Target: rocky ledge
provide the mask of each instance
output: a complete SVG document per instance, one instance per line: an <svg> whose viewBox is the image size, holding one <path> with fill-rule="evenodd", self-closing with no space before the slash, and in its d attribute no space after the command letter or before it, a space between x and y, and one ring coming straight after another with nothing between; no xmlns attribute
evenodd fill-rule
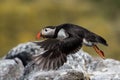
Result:
<svg viewBox="0 0 120 80"><path fill-rule="evenodd" d="M112 59L103 59L105 60L98 58L94 58L92 57L87 53L82 50L81 50L75 54L69 55L67 58L67 62L57 70L43 71L34 70L32 71L28 74L24 75L24 67L21 61L17 58L16 58L13 60L8 60L1 59L0 62L0 80L120 80L120 61L119 61Z"/></svg>

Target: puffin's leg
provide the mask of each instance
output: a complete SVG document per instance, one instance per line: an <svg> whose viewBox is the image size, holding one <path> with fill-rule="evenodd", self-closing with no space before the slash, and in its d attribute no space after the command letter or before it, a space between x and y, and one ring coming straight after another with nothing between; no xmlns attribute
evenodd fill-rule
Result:
<svg viewBox="0 0 120 80"><path fill-rule="evenodd" d="M100 57L104 59L105 58L104 54L105 53L96 46L98 45L94 45L93 47L97 53L98 55L99 53Z"/></svg>

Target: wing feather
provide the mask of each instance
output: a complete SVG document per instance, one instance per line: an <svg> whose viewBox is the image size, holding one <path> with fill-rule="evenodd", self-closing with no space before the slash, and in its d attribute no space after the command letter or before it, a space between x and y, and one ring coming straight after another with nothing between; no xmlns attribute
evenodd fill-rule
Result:
<svg viewBox="0 0 120 80"><path fill-rule="evenodd" d="M71 40L67 40L67 39L63 41L62 41L55 39L49 39L39 43L36 44L41 45L41 48L44 48L45 51L41 54L40 55L36 55L33 57L34 65L36 65L40 68L38 69L46 70L57 69L64 64L67 60L67 55L71 53L69 52L76 52L78 49L78 47L81 47L81 39L79 40L80 39L75 40L74 38L69 39ZM80 43L78 45L78 43L72 45L71 42L72 41L75 43L76 41ZM68 48L69 47L71 48Z"/></svg>
<svg viewBox="0 0 120 80"><path fill-rule="evenodd" d="M50 57L54 54L52 52L51 55L50 55L46 57L42 57L44 56L40 55L34 58L34 63L36 64L33 64L39 66L39 69L48 70L52 69L56 69L63 65L66 61L66 56L61 53L58 57L54 58L52 58Z"/></svg>

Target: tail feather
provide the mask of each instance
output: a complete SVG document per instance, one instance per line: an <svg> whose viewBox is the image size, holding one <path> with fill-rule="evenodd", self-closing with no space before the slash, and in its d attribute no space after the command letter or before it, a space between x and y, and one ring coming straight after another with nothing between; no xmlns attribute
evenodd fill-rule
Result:
<svg viewBox="0 0 120 80"><path fill-rule="evenodd" d="M99 36L97 36L97 41L102 44L106 46L108 46L107 41L103 38Z"/></svg>

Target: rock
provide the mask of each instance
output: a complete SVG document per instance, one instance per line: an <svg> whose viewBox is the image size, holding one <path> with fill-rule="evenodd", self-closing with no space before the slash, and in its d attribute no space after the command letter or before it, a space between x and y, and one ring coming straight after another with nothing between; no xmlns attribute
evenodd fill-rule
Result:
<svg viewBox="0 0 120 80"><path fill-rule="evenodd" d="M60 71L60 75L53 80L84 80L85 78L83 72L80 72L76 70L65 70L61 72ZM62 73L63 74L61 74L61 73Z"/></svg>
<svg viewBox="0 0 120 80"><path fill-rule="evenodd" d="M81 50L75 54L69 55L67 58L67 62L57 70L51 71L46 71L48 72L44 71L41 70L40 72L37 68L37 71L36 69L32 71L30 71L32 72L28 74L23 78L26 80L85 80L83 79L87 78L86 73L86 68L85 68L87 63L90 63L92 61L92 57L85 52Z"/></svg>
<svg viewBox="0 0 120 80"><path fill-rule="evenodd" d="M67 69L69 70L64 70L50 71L39 71L34 73L33 71L30 75L29 73L29 77L28 75L25 79L24 77L24 80L84 80L85 78L83 73L76 70L75 70Z"/></svg>
<svg viewBox="0 0 120 80"><path fill-rule="evenodd" d="M24 68L21 61L20 60L16 58L16 60L0 60L0 80L18 80L23 74Z"/></svg>
<svg viewBox="0 0 120 80"><path fill-rule="evenodd" d="M88 72L91 76L90 75L91 80L120 80L120 61L119 61L112 59L108 59L102 60L99 59L95 60L91 63L89 67Z"/></svg>
<svg viewBox="0 0 120 80"><path fill-rule="evenodd" d="M23 76L23 72L24 68L20 60L19 59L11 60L0 60L0 80L32 80L90 80L120 80L120 61L119 61L112 59L105 59L105 60L98 58L94 58L90 56L90 55L85 52L81 50L75 54L69 55L67 58L67 62L57 70L44 71L35 69L30 71L31 72Z"/></svg>

